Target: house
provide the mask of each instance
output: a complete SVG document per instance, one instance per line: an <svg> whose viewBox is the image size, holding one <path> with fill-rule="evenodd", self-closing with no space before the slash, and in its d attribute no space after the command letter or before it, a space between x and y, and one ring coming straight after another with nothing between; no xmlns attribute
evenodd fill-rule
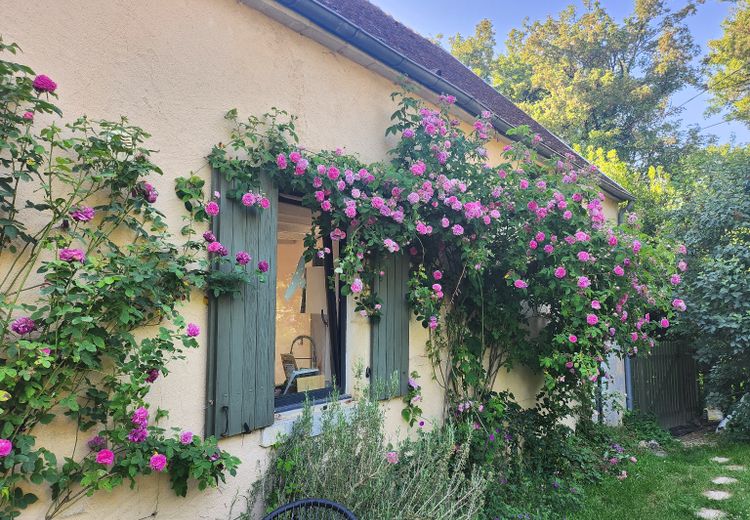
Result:
<svg viewBox="0 0 750 520"><path fill-rule="evenodd" d="M492 111L494 126L502 133L518 125L528 125L543 138L542 152L552 157L572 153L567 145L528 116L447 53L364 0L169 0L160 2L113 0L109 2L10 0L3 5L0 34L21 46L25 63L55 78L64 94L59 104L69 119L84 113L94 118L114 118L122 114L154 135L150 142L166 175L157 180L161 196L158 203L172 229L179 229L183 210L172 189L175 178L193 171L209 180L212 176L205 159L212 145L228 136L224 112L233 107L241 114L260 114L275 105L300 116L298 127L303 145L312 150L339 146L369 162L384 158L393 141L382 134L395 107L390 96L405 75L415 86L417 95L434 104L441 92L456 96L457 116L469 123L482 109ZM175 498L164 475L140 479L136 492L124 486L111 493L100 493L75 505L66 515L77 518L225 518L234 500L251 486L278 435L286 431L297 415L304 390L324 402L334 379L348 395L355 385L355 368L359 363L369 374L399 371L402 385L411 370L422 374L425 418L438 420L442 414L442 392L430 379L430 365L425 353L426 331L405 312L392 316L400 324L381 337L354 311L352 302L326 290L324 265L298 265L303 237L310 224L310 214L281 195L275 210L271 278L276 294L237 315L196 295L184 309L185 318L211 333L200 335L201 349L189 352L186 360L173 363L171 374L153 385L152 404L170 410L170 422L203 434L222 436L221 447L243 459L239 474L219 489ZM521 404L532 404L541 380L524 369L501 375L500 385L513 391ZM39 442L70 455L77 443L69 427L62 419L41 431ZM599 182L607 198L604 204L609 219L617 220L619 203L631 199L630 193L602 174ZM384 402L390 432L404 434L407 428L400 417L401 403L398 399ZM495 159L509 138L501 135L488 152ZM41 503L27 510L21 518L38 518L45 506ZM307 279L306 291L296 290L295 275Z"/></svg>

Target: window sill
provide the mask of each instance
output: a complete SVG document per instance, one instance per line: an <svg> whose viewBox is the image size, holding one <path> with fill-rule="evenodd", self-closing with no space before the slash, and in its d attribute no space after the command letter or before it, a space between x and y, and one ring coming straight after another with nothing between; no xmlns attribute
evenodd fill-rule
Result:
<svg viewBox="0 0 750 520"><path fill-rule="evenodd" d="M265 447L270 447L277 443L280 437L290 434L293 426L297 419L301 416L304 403L301 402L276 410L274 416L274 423L266 427L261 430L260 446ZM324 398L312 402L312 436L320 435L321 429L322 412L327 409L330 399ZM339 397L339 401L345 414L350 414L355 402L350 395L344 395Z"/></svg>

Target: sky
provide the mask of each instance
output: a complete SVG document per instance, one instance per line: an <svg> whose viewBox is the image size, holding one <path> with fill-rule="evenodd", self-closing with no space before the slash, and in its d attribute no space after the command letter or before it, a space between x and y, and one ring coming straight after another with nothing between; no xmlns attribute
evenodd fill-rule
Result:
<svg viewBox="0 0 750 520"><path fill-rule="evenodd" d="M582 9L583 2L579 0L430 0L370 0L399 21L424 36L435 36L441 33L446 38L458 32L465 36L473 34L476 23L485 18L490 18L495 29L498 51L502 51L507 34L511 29L521 27L524 19L539 20L558 13L571 3ZM704 116L710 94L703 93L691 101L687 101L701 91L692 87L687 87L673 96L672 103L674 107L686 102L680 116L685 126L698 125L704 132L716 135L721 143L728 143L734 139L736 143L750 143L750 128L737 122L724 123L721 114ZM732 2L717 0L708 0L698 7L698 12L687 21L696 42L705 54L708 41L722 36L721 22L729 15ZM601 3L614 18L620 19L629 14L633 2L626 0L602 0ZM669 4L674 10L684 5L684 0L669 0Z"/></svg>

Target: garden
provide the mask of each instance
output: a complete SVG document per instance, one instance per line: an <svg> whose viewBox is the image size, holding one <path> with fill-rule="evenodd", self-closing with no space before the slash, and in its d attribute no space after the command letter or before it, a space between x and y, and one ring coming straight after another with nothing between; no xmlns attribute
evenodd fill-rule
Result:
<svg viewBox="0 0 750 520"><path fill-rule="evenodd" d="M369 163L341 148L307 149L297 136L301 115L275 108L264 114L225 113L228 135L217 135L201 170L170 179L163 175L149 133L123 117L115 120L71 119L56 105L66 86L24 64L18 45L0 40L0 397L0 518L15 518L42 499L45 519L60 518L83 499L162 473L175 495L198 494L229 481L243 462L218 439L176 425L151 398L151 390L208 332L182 316L189 301L230 297L268 282L274 266L244 250L232 250L214 234L227 198L256 216L279 202L262 188L270 181L281 193L293 195L314 216L305 243L304 262L328 259L335 268L328 282L353 302L354 313L373 324L385 319L388 304L376 290L389 258L408 263L407 304L426 334L429 371L410 372L407 392L387 404L400 412L402 436L389 433L381 395L396 395L397 379L385 389L369 388L363 367L356 367L353 396L335 396L321 409L308 400L288 433L275 440L268 463L232 506L231 518L252 518L300 498L318 497L344 504L360 519L516 519L687 518L715 506L707 490L726 493L720 517L750 518L750 394L747 387L750 373L750 231L750 153L746 147L699 147L679 159L680 182L653 168L644 183L631 162L581 139L580 149L599 169L572 155L549 158L540 153L543 138L524 125L506 132L513 140L490 159L498 135L488 111L468 122L459 120L454 96L442 94L435 104L426 103L406 86L392 95L395 111L383 133L394 145L384 160ZM706 433L694 447L675 439L651 417L625 410L621 427L607 426L596 409L601 381L610 378L606 359L645 356L667 338L702 338L696 352L707 402L729 417L721 434ZM509 391L497 390L503 375L521 367L540 377L535 404L526 407ZM636 194L636 202L620 205L620 223L605 219L602 171ZM167 189L181 203L183 226L171 230L158 203ZM47 432L61 425L76 430L70 453L53 448ZM426 381L441 388L441 421L424 414ZM230 187L227 193L215 193L203 174L210 169Z"/></svg>

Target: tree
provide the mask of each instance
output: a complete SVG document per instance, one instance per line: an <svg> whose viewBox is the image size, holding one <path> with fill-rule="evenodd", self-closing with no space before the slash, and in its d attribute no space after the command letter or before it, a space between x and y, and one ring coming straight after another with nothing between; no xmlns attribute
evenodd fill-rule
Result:
<svg viewBox="0 0 750 520"><path fill-rule="evenodd" d="M494 48L496 44L495 33L492 23L489 19L482 19L476 26L474 35L465 38L459 33L449 38L450 52L480 77L486 81L490 81L495 67L495 55Z"/></svg>
<svg viewBox="0 0 750 520"><path fill-rule="evenodd" d="M670 174L666 172L662 166L648 166L642 169L635 168L623 161L618 155L616 150L606 150L589 145L585 148L574 146L577 152L591 163L596 165L601 171L624 187L636 197L631 209L637 216L641 223L643 232L652 236L661 236L662 230L670 224L671 213L675 210L680 199L678 191L680 185L673 182Z"/></svg>
<svg viewBox="0 0 750 520"><path fill-rule="evenodd" d="M710 111L716 113L728 107L730 118L742 121L750 126L750 0L741 0L731 14L722 25L724 30L721 38L709 42L710 53L705 60L711 72L708 82L708 88L712 95L712 105Z"/></svg>
<svg viewBox="0 0 750 520"><path fill-rule="evenodd" d="M708 403L733 415L729 428L750 438L750 289L750 178L747 173L750 168L750 147L734 148L725 146L709 148L686 158L683 165L689 184L683 195L685 199L683 207L676 214L676 235L684 237L689 255L687 271L683 274L688 288L686 326L695 343L698 361L707 369L706 386Z"/></svg>
<svg viewBox="0 0 750 520"><path fill-rule="evenodd" d="M671 96L687 84L695 84L698 78L697 69L690 62L699 53L684 20L696 11L693 1L677 12L669 11L664 0L635 0L633 13L619 23L596 1L587 1L581 14L571 5L555 17L550 16L544 22L524 23L522 28L511 31L506 42L506 50L488 66L485 60L495 45L489 20L480 21L474 37L464 38L458 35L451 40L451 52L482 75L490 74L492 84L536 119L569 142L615 150L624 161L644 165L667 166L683 153L683 145L695 141L696 135L679 131L678 122L668 117L678 111L668 109Z"/></svg>

